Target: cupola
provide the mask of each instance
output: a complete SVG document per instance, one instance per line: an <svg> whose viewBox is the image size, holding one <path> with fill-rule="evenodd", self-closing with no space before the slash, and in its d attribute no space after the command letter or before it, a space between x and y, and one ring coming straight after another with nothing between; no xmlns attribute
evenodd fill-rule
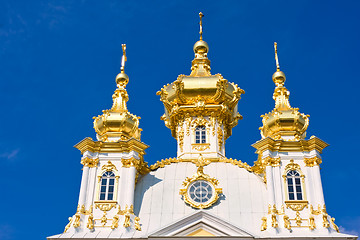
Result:
<svg viewBox="0 0 360 240"><path fill-rule="evenodd" d="M273 98L275 101L275 108L270 112L261 116L262 118L263 125L264 126L260 127L262 138L270 137L276 140L283 139L281 140L295 141L306 138L306 131L309 124L309 116L299 112L297 108L290 107L289 98L290 93L284 85L286 79L285 75L280 69L277 52L277 44L275 41L274 45L275 49L275 57L277 68L276 72L273 74L272 78L276 86L274 91Z"/></svg>

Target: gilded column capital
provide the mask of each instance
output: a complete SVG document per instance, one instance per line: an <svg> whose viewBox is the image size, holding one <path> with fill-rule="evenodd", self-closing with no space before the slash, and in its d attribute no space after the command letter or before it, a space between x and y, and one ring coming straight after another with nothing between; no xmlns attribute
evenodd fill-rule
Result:
<svg viewBox="0 0 360 240"><path fill-rule="evenodd" d="M304 158L304 162L306 167L314 167L312 166L320 165L322 163L322 159L316 156L315 157L309 158Z"/></svg>
<svg viewBox="0 0 360 240"><path fill-rule="evenodd" d="M281 161L280 157L276 158L274 158L269 156L262 159L262 160L265 166L279 167L280 165L280 161Z"/></svg>
<svg viewBox="0 0 360 240"><path fill-rule="evenodd" d="M81 159L81 164L85 167L90 167L88 168L97 167L98 163L99 163L99 159L97 158L94 159L87 157Z"/></svg>
<svg viewBox="0 0 360 240"><path fill-rule="evenodd" d="M135 167L137 171L141 173L142 174L149 172L150 170L147 164L147 163L140 159L137 159L133 157L129 159L123 159L121 160L122 164L122 167L126 168Z"/></svg>

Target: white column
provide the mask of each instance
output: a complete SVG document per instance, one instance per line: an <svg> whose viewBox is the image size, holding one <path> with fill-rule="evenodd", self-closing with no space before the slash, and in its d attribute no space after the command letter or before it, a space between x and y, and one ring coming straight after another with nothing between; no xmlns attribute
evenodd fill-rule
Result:
<svg viewBox="0 0 360 240"><path fill-rule="evenodd" d="M126 188L124 188L124 196L125 200L124 203L130 207L132 205L134 205L134 197L135 185L136 171L137 171L135 167L132 166L126 169L127 174L126 175L127 179L126 183Z"/></svg>
<svg viewBox="0 0 360 240"><path fill-rule="evenodd" d="M305 167L305 185L303 188L304 195L305 193L307 199L306 199L309 203L315 207L318 207L313 204L315 204L314 199L316 199L314 189L314 184L311 183L314 183L313 177L311 173L311 167ZM305 187L305 190L304 188Z"/></svg>
<svg viewBox="0 0 360 240"><path fill-rule="evenodd" d="M85 204L86 199L86 195L88 183L89 167L88 167L84 165L83 167L83 171L82 175L80 191L78 205L79 203L80 207L84 204Z"/></svg>
<svg viewBox="0 0 360 240"><path fill-rule="evenodd" d="M320 173L320 169L319 165L316 165L312 167L313 179L315 188L314 191L316 194L316 202L322 206L324 205L324 198L322 185Z"/></svg>
<svg viewBox="0 0 360 240"><path fill-rule="evenodd" d="M95 167L94 167L90 169L89 176L89 184L87 192L86 204L85 206L87 211L89 209L90 205L94 204L93 203L96 192L95 193L96 184L98 180L96 176L96 172L97 168Z"/></svg>
<svg viewBox="0 0 360 240"><path fill-rule="evenodd" d="M268 199L268 203L272 205L272 207L275 202L275 197L274 199L275 194L274 189L274 183L272 167L270 166L266 166L266 173L267 185Z"/></svg>
<svg viewBox="0 0 360 240"><path fill-rule="evenodd" d="M280 168L278 165L277 167L273 167L273 171L274 177L273 182L274 180L274 189L275 201L278 211L280 208L284 201L283 202L282 185L282 179L281 175Z"/></svg>

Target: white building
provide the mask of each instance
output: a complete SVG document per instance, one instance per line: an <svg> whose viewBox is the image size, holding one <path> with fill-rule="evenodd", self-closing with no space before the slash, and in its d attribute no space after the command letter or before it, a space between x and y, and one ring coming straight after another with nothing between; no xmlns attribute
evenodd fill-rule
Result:
<svg viewBox="0 0 360 240"><path fill-rule="evenodd" d="M192 63L190 75L179 75L176 81L163 87L158 93L165 107L165 113L162 118L177 142L177 157L159 161L150 166L144 160L145 149L149 147L141 141L139 118L127 110L128 95L125 88L130 79L124 72L126 58L124 45L121 71L116 78L117 88L113 96L113 107L94 119L94 125L97 135L97 141L87 137L75 146L82 154L83 173L77 211L70 219L62 234L48 237L49 240L58 239L109 239L122 238L145 239L213 238L232 239L355 239L358 237L340 233L334 219L328 213L325 205L319 167L321 163L321 151L329 145L317 137L306 138L306 131L309 124L308 116L291 107L289 101L289 91L284 87L285 75L280 69L275 45L277 69L272 78L276 86L274 92L275 108L267 114L263 115L263 125L260 129L262 138L253 145L259 157L252 166L234 159L227 159L225 153L225 141L231 134L241 116L238 112L237 104L244 91L235 84L228 81L221 74L211 75L210 70L210 61L207 57L209 46L202 39L202 26L200 25L200 39L194 46L195 57Z"/></svg>

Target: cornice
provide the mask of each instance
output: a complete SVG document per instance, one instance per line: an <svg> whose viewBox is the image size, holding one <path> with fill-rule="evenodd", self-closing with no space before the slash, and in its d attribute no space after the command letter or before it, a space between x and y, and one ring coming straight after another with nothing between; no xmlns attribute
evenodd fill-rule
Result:
<svg viewBox="0 0 360 240"><path fill-rule="evenodd" d="M273 139L269 137L262 139L251 145L253 147L257 149L256 153L262 152L266 150L269 150L273 152L300 152L316 150L320 153L322 153L322 150L328 146L330 145L328 144L322 140L316 137L313 137L307 140L292 141L276 140Z"/></svg>
<svg viewBox="0 0 360 240"><path fill-rule="evenodd" d="M134 151L138 152L140 155L144 155L146 150L149 146L142 142L136 139L132 138L122 141L122 140L115 142L110 142L94 141L89 137L87 137L75 145L74 147L81 151L82 155L85 151L90 151L94 153L96 152L99 153L123 152L127 152Z"/></svg>

